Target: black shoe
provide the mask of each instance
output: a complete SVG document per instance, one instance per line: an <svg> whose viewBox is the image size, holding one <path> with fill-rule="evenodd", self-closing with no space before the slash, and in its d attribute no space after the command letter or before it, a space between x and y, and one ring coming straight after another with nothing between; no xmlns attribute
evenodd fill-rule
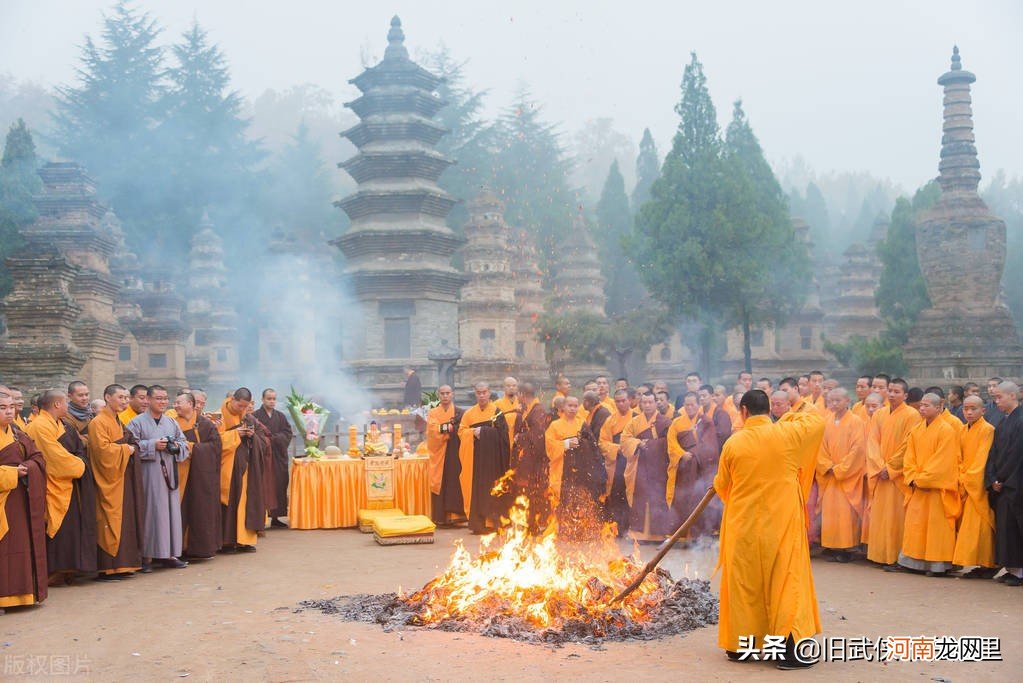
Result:
<svg viewBox="0 0 1023 683"><path fill-rule="evenodd" d="M152 572L152 562L143 562L142 566L138 573L147 574Z"/></svg>
<svg viewBox="0 0 1023 683"><path fill-rule="evenodd" d="M276 518L271 519L271 528L280 528L285 529L289 528L287 523L283 522Z"/></svg>
<svg viewBox="0 0 1023 683"><path fill-rule="evenodd" d="M725 653L729 660L738 662L744 660L741 660L741 654L737 652L733 651L726 650Z"/></svg>
<svg viewBox="0 0 1023 683"><path fill-rule="evenodd" d="M796 670L809 668L817 664L819 660L816 659L808 661L804 661L795 658L791 659L784 659L778 662L776 668L780 670Z"/></svg>
<svg viewBox="0 0 1023 683"><path fill-rule="evenodd" d="M883 565L883 570L887 572L903 572L907 569L896 563L891 564Z"/></svg>
<svg viewBox="0 0 1023 683"><path fill-rule="evenodd" d="M177 558L173 558L163 559L162 558L161 563L165 568L180 569L188 567L188 562L183 561Z"/></svg>
<svg viewBox="0 0 1023 683"><path fill-rule="evenodd" d="M230 544L232 545L226 545L221 548L219 552L223 554L234 554L238 552L238 545Z"/></svg>
<svg viewBox="0 0 1023 683"><path fill-rule="evenodd" d="M256 547L252 545L238 544L237 551L241 553L252 553L256 552Z"/></svg>
<svg viewBox="0 0 1023 683"><path fill-rule="evenodd" d="M943 578L951 576L945 571L936 572L934 571L926 571L924 576L931 577Z"/></svg>
<svg viewBox="0 0 1023 683"><path fill-rule="evenodd" d="M1017 587L1023 584L1023 579L1020 578L1014 575L1007 575L1007 578L1003 581L1004 585L1012 587Z"/></svg>
<svg viewBox="0 0 1023 683"><path fill-rule="evenodd" d="M95 581L108 582L119 582L126 576L122 574L98 574L94 579Z"/></svg>

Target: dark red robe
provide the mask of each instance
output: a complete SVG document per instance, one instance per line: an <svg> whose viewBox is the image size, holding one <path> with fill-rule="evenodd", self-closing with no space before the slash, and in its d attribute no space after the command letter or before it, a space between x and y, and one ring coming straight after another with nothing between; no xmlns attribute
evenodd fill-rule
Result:
<svg viewBox="0 0 1023 683"><path fill-rule="evenodd" d="M48 567L51 574L62 571L76 571L82 573L91 573L97 570L96 501L96 491L86 442L82 439L73 423L64 420L64 434L57 440L67 451L84 462L84 472L80 478L73 480L70 504L59 529L52 538L47 537L47 549Z"/></svg>
<svg viewBox="0 0 1023 683"><path fill-rule="evenodd" d="M184 540L183 553L191 557L203 558L214 556L221 547L222 529L220 494L220 478L222 445L220 435L214 423L204 416L198 416L193 427L184 431L185 438L191 445L190 462L185 492L181 500L182 531Z"/></svg>
<svg viewBox="0 0 1023 683"><path fill-rule="evenodd" d="M269 441L263 426L257 424L253 437L243 437L235 453L229 492L229 504L222 507L223 546L233 546L238 544L236 519L241 498L242 484L247 472L246 504L244 512L245 528L255 532L264 530L267 506L264 501L265 480L263 471L265 463L269 460Z"/></svg>
<svg viewBox="0 0 1023 683"><path fill-rule="evenodd" d="M16 426L11 425L15 441L0 451L0 465L16 467L24 463L28 470L28 475L20 478L17 486L9 492L4 509L9 529L0 542L0 596L6 597L33 594L36 602L42 602L47 597L49 572L47 562L46 537L46 478L44 457L30 438Z"/></svg>
<svg viewBox="0 0 1023 683"><path fill-rule="evenodd" d="M272 468L275 499L270 510L270 516L274 518L287 516L289 475L289 450L293 437L292 427L283 412L275 409L271 415L262 407L252 413L256 420L266 427L269 433L272 459Z"/></svg>

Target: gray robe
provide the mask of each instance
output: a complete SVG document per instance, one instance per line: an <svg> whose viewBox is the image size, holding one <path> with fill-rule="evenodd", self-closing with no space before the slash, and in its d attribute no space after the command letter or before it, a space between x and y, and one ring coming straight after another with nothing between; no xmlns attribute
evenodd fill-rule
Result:
<svg viewBox="0 0 1023 683"><path fill-rule="evenodd" d="M146 411L132 420L126 427L138 440L139 449L138 454L144 498L144 525L142 554L144 558L164 558L179 557L182 551L182 529L178 483L177 462L183 461L189 457L187 441L175 419L164 415L157 424L150 412ZM176 442L181 449L176 458L165 451L157 451L154 444L165 437ZM173 489L167 482L161 460L166 467Z"/></svg>

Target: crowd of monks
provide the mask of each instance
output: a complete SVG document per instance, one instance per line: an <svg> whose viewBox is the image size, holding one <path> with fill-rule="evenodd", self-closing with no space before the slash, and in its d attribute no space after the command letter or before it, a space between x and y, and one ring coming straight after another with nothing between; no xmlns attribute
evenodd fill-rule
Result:
<svg viewBox="0 0 1023 683"><path fill-rule="evenodd" d="M252 552L267 525L283 527L287 504L288 452L293 433L286 417L276 409L276 392L267 388L257 409L249 389L240 388L225 398L218 411L205 411L207 395L199 389L179 391L172 402L165 387L136 385L129 390L116 383L103 388L102 399L91 400L90 386L75 380L65 389L48 389L34 399L28 411L20 390L0 385L0 567L0 610L44 601L50 587L89 577L102 581L120 581L155 568L185 569L192 560L211 560L219 553Z"/></svg>

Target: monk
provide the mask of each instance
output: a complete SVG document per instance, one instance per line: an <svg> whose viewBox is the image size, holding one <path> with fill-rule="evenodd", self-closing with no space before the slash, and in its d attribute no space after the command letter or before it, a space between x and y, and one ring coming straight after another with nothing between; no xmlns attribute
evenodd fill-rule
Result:
<svg viewBox="0 0 1023 683"><path fill-rule="evenodd" d="M176 396L174 405L175 419L188 444L189 458L179 463L181 521L183 533L183 554L190 560L212 559L220 549L223 530L220 494L222 443L217 427L197 410L195 396L189 391Z"/></svg>
<svg viewBox="0 0 1023 683"><path fill-rule="evenodd" d="M812 370L808 376L808 381L810 392L808 400L815 409L822 413L827 409L824 384L826 380L823 372L819 370Z"/></svg>
<svg viewBox="0 0 1023 683"><path fill-rule="evenodd" d="M995 515L989 503L988 494L984 486L984 476L986 465L993 441L995 429L983 417L985 409L983 401L978 394L964 397L962 405L963 416L966 420L965 427L960 434L962 458L959 468L959 493L963 510L958 530L952 563L964 568L973 568L961 578L992 578L997 571L994 558Z"/></svg>
<svg viewBox="0 0 1023 683"><path fill-rule="evenodd" d="M753 647L762 647L768 635L786 637L787 648L778 668L798 668L816 663L795 658L794 645L800 639L813 636L821 630L804 521L805 487L800 481L800 472L812 471L826 425L818 412L792 413L773 425L768 417L769 401L765 392L754 390L745 392L740 407L745 427L726 441L713 487L724 503L719 560L720 578L720 610L718 643L732 659L739 659L739 637L754 636Z"/></svg>
<svg viewBox="0 0 1023 683"><path fill-rule="evenodd" d="M583 410L579 413L585 412L585 421L595 438L599 436L601 430L604 423L611 415L611 411L601 403L598 392L585 392L583 396L582 406Z"/></svg>
<svg viewBox="0 0 1023 683"><path fill-rule="evenodd" d="M931 386L924 390L924 394L932 393L938 396L941 402L940 408L939 417L953 428L957 435L961 433L965 426L963 422L951 412L950 403L943 389L937 386Z"/></svg>
<svg viewBox="0 0 1023 683"><path fill-rule="evenodd" d="M808 376L801 376L807 379L801 383L802 378L798 380L792 377L783 378L779 383L779 390L784 391L789 395L790 411L797 413L812 411L816 412L816 408L805 398L809 393L809 380ZM805 388L806 395L803 394Z"/></svg>
<svg viewBox="0 0 1023 683"><path fill-rule="evenodd" d="M248 388L242 386L225 399L221 407L222 421L218 428L221 438L222 451L220 489L223 528L222 543L222 552L255 552L258 532L264 530L266 518L266 506L264 502L263 471L264 453L269 446L257 432L253 418L247 416L252 403L252 394Z"/></svg>
<svg viewBox="0 0 1023 683"><path fill-rule="evenodd" d="M871 390L885 398L885 403L887 406L888 387L893 378L889 375L884 373L879 373L874 375L871 384Z"/></svg>
<svg viewBox="0 0 1023 683"><path fill-rule="evenodd" d="M849 395L845 389L835 388L828 393L829 416L826 420L825 431L817 461L816 475L821 513L821 546L831 553L832 561L846 563L851 560L851 551L860 545L861 539L866 463L866 435L863 420L849 409Z"/></svg>
<svg viewBox="0 0 1023 683"><path fill-rule="evenodd" d="M595 379L598 402L607 409L609 416L615 409L614 398L611 395L609 378L605 375L598 375Z"/></svg>
<svg viewBox="0 0 1023 683"><path fill-rule="evenodd" d="M674 416L674 411L670 402L670 398L668 392L664 390L654 392L655 399L655 403L657 410L661 415L666 416L670 421Z"/></svg>
<svg viewBox="0 0 1023 683"><path fill-rule="evenodd" d="M535 385L525 381L520 388L519 395L522 412L521 418L516 421L515 433L511 448L510 466L514 469L513 483L516 497L524 496L529 504L527 515L530 532L536 535L546 528L550 514L550 506L547 494L548 470L548 459L545 446L545 432L551 420L549 415L543 408Z"/></svg>
<svg viewBox="0 0 1023 683"><path fill-rule="evenodd" d="M773 387L772 380L767 377L762 377L757 379L755 383L755 388L759 389L763 391L769 396L773 391Z"/></svg>
<svg viewBox="0 0 1023 683"><path fill-rule="evenodd" d="M907 434L903 471L905 484L910 491L905 504L904 536L898 562L900 566L917 571L926 572L927 576L943 576L951 569L956 537L956 522L961 510L958 489L959 459L959 432L940 416L945 407L942 397L934 393L925 393L918 410L924 420Z"/></svg>
<svg viewBox="0 0 1023 683"><path fill-rule="evenodd" d="M571 382L564 374L558 375L555 381L555 393L551 404L553 408L553 401L559 397L564 398L568 396L571 390Z"/></svg>
<svg viewBox="0 0 1023 683"><path fill-rule="evenodd" d="M871 384L873 380L873 376L869 375L862 375L856 379L854 390L857 400L850 409L853 413L865 421L867 419L865 402L867 397L871 392Z"/></svg>
<svg viewBox="0 0 1023 683"><path fill-rule="evenodd" d="M750 390L753 384L753 376L751 372L747 371L740 371L737 376L737 383L736 381L737 388L735 393L744 393Z"/></svg>
<svg viewBox="0 0 1023 683"><path fill-rule="evenodd" d="M457 431L463 411L453 404L453 389L448 385L441 385L437 391L439 403L427 413L426 443L429 456L429 483L431 494L431 519L440 526L452 526L466 522L465 507L459 480L461 468L458 456L460 443Z"/></svg>
<svg viewBox="0 0 1023 683"><path fill-rule="evenodd" d="M88 425L94 416L91 404L89 388L85 382L76 380L69 383L67 391L69 400L67 421L71 422L78 433L84 436Z"/></svg>
<svg viewBox="0 0 1023 683"><path fill-rule="evenodd" d="M770 415L772 422L776 422L785 415L790 412L791 408L790 393L785 390L776 390L770 397Z"/></svg>
<svg viewBox="0 0 1023 683"><path fill-rule="evenodd" d="M136 384L129 389L129 402L127 407L120 413L119 418L123 425L127 425L137 416L143 413L147 410L149 401L148 394L148 388L146 385Z"/></svg>
<svg viewBox="0 0 1023 683"><path fill-rule="evenodd" d="M144 504L141 475L137 461L138 445L117 416L128 406L128 391L120 384L111 384L104 389L105 406L88 425L88 450L97 492L97 558L98 580L115 581L132 576L141 570L144 522Z"/></svg>
<svg viewBox="0 0 1023 683"><path fill-rule="evenodd" d="M733 433L741 428L741 423L736 405L731 396L727 391L724 385L715 385L714 392L714 400L720 410L724 411L728 415Z"/></svg>
<svg viewBox="0 0 1023 683"><path fill-rule="evenodd" d="M48 574L46 548L47 489L45 458L30 438L14 424L15 412L14 399L5 387L0 387L0 568L0 615L6 608L36 604L46 599L48 588Z"/></svg>
<svg viewBox="0 0 1023 683"><path fill-rule="evenodd" d="M595 539L599 534L601 523L597 502L606 489L607 475L597 442L587 421L579 416L579 401L573 396L565 400L562 418L552 422L545 433L545 443L549 461L548 491L557 515L559 536L573 540ZM593 398L597 392L587 392Z"/></svg>
<svg viewBox="0 0 1023 683"><path fill-rule="evenodd" d="M489 385L485 382L477 382L474 387L477 404L465 411L459 424L461 473L460 480L470 531L474 534L490 533L496 530L500 524L502 516L506 515L511 502L506 495L493 493L494 485L508 470L510 462L510 448L506 418L492 401Z"/></svg>
<svg viewBox="0 0 1023 683"><path fill-rule="evenodd" d="M510 444L514 438L515 425L520 413L520 403L518 397L518 380L514 377L509 376L504 379L503 384L503 394L501 398L497 399L494 403L498 410L505 415L505 419L508 424L509 440Z"/></svg>
<svg viewBox="0 0 1023 683"><path fill-rule="evenodd" d="M8 392L11 396L13 401L15 410L14 423L18 428L24 431L28 424L23 414L25 401L22 391L15 387L8 387Z"/></svg>
<svg viewBox="0 0 1023 683"><path fill-rule="evenodd" d="M1023 483L1023 413L1020 409L1019 388L1015 383L1006 381L989 390L1002 417L996 427L993 443L985 470L985 487L988 492L990 504L995 514L995 563L1005 567L1005 574L997 579L1009 586L1023 585L1023 500L1021 490Z"/></svg>
<svg viewBox="0 0 1023 683"><path fill-rule="evenodd" d="M626 493L630 508L630 535L639 542L660 542L673 531L671 527L671 515L667 505L666 494L668 475L667 435L671 424L670 418L658 412L654 394L643 394L640 400L641 413L633 418L624 429L621 436L621 451L627 460L624 475L626 485Z"/></svg>
<svg viewBox="0 0 1023 683"><path fill-rule="evenodd" d="M96 486L89 457L87 441L80 435L67 412L62 419L63 434L57 440L68 452L82 461L84 468L83 474L72 481L71 501L59 530L47 541L48 564L51 573L63 572L65 583L71 583L77 575L95 574L97 567L97 551ZM65 411L70 410L70 400L65 403Z"/></svg>
<svg viewBox="0 0 1023 683"><path fill-rule="evenodd" d="M607 476L607 484L605 489L604 510L605 521L616 523L618 537L622 537L628 531L629 509L625 479L626 459L620 448L621 436L625 428L634 416L630 403L629 390L619 389L614 392L615 409L604 423L598 436L598 443L604 459Z"/></svg>
<svg viewBox="0 0 1023 683"><path fill-rule="evenodd" d="M78 518L80 514L78 507L81 503L78 483L86 471L85 461L76 453L70 453L61 441L66 429L62 421L67 412L67 395L61 390L47 390L39 399L40 413L24 430L43 454L46 465L46 503L47 555L50 584L70 583L79 569L78 561L81 556ZM95 571L95 555L93 550L91 567L87 570ZM72 518L67 519L72 506L76 506ZM63 531L60 542L55 543L55 537ZM65 519L69 526L64 528Z"/></svg>
<svg viewBox="0 0 1023 683"><path fill-rule="evenodd" d="M279 518L288 514L289 450L293 437L292 428L286 416L276 409L278 395L274 389L268 388L262 392L262 406L253 412L253 417L267 429L269 435L272 464L273 482L275 503L269 511L271 528L288 528L287 524Z"/></svg>
<svg viewBox="0 0 1023 683"><path fill-rule="evenodd" d="M669 429L668 444L669 463L667 497L672 513L672 524L677 526L689 516L712 484L716 474L721 450L716 427L712 419L702 412L697 393L688 392L683 399L683 415L674 421ZM687 542L718 533L722 512L721 506L716 501L707 507L690 530ZM689 422L681 422L685 417Z"/></svg>
<svg viewBox="0 0 1023 683"><path fill-rule="evenodd" d="M903 467L907 433L922 421L920 413L905 404L909 384L901 378L894 378L888 385L888 407L883 407L874 414L867 446L868 527L866 537L868 559L893 571L898 571L897 561L902 548L905 512L904 506L908 490L903 480Z"/></svg>
<svg viewBox="0 0 1023 683"><path fill-rule="evenodd" d="M701 419L706 420L713 425L719 449L732 433L731 419L725 411L720 409L714 399L714 389L711 385L703 384L697 390Z"/></svg>

